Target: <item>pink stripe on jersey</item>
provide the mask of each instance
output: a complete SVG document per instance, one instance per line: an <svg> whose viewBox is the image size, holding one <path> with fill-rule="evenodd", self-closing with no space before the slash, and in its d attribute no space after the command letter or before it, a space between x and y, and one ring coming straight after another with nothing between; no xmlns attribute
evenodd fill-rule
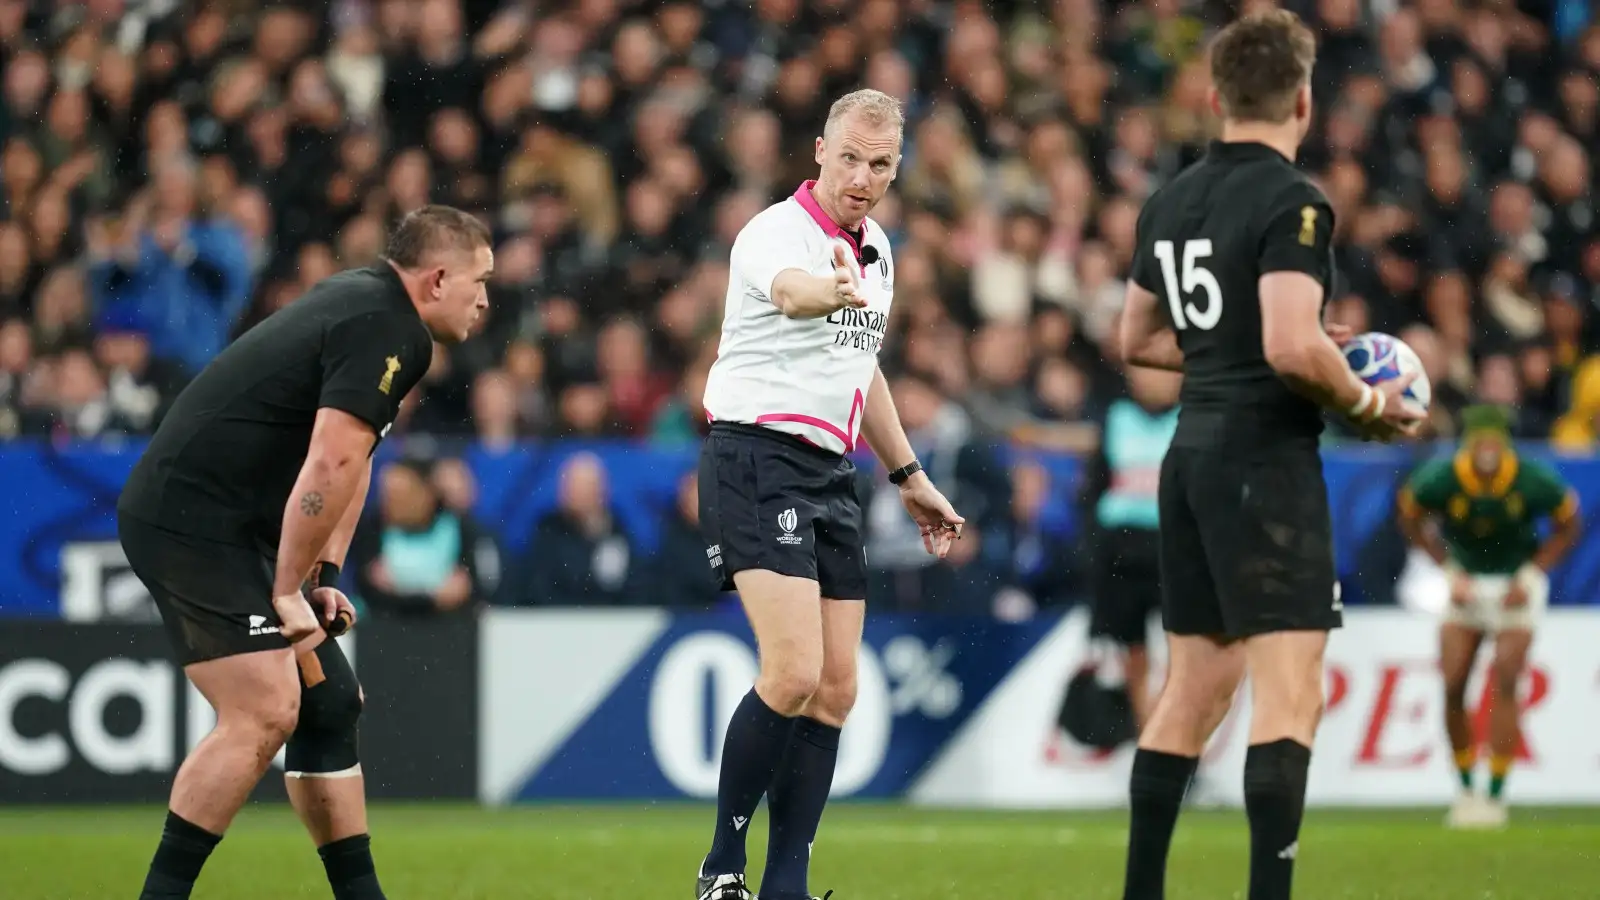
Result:
<svg viewBox="0 0 1600 900"><path fill-rule="evenodd" d="M796 413L771 413L758 416L754 422L758 425L775 422L786 422L806 425L824 431L837 438L844 444L847 452L853 452L856 448L854 436L858 412L864 410L864 395L858 388L853 398L848 421L844 429L818 417Z"/></svg>

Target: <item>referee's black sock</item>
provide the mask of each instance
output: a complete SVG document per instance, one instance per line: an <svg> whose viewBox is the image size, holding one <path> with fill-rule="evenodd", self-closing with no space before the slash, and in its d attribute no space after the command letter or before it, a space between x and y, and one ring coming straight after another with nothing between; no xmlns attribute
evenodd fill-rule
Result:
<svg viewBox="0 0 1600 900"><path fill-rule="evenodd" d="M191 823L169 810L163 829L161 841L154 855L139 900L185 900L189 897L205 862L222 837Z"/></svg>
<svg viewBox="0 0 1600 900"><path fill-rule="evenodd" d="M1123 900L1162 900L1170 844L1183 799L1198 765L1198 758L1139 748L1136 753L1130 778L1130 829Z"/></svg>
<svg viewBox="0 0 1600 900"><path fill-rule="evenodd" d="M370 850L370 837L365 833L326 843L318 848L335 900L385 900L385 896L379 884Z"/></svg>
<svg viewBox="0 0 1600 900"><path fill-rule="evenodd" d="M768 791L768 807L771 818L767 864L761 880L761 900L809 900L808 873L811 851L830 792L836 766L841 729L807 717L796 719L788 749Z"/></svg>
<svg viewBox="0 0 1600 900"><path fill-rule="evenodd" d="M746 865L746 838L751 817L772 782L774 774L790 740L795 719L783 716L769 708L752 687L736 709L729 723L724 742L718 791L717 821L711 849L703 864L702 875L743 873Z"/></svg>
<svg viewBox="0 0 1600 900"><path fill-rule="evenodd" d="M1300 827L1302 822L1311 749L1288 738L1248 747L1244 776L1245 803L1251 834L1251 852L1249 900L1289 900Z"/></svg>

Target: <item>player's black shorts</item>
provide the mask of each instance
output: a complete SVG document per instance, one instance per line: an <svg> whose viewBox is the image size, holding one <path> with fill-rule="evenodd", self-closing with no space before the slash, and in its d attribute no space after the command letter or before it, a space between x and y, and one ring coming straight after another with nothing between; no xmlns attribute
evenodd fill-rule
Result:
<svg viewBox="0 0 1600 900"><path fill-rule="evenodd" d="M1148 622L1150 615L1161 608L1160 543L1158 532L1152 529L1115 528L1103 530L1097 537L1091 573L1092 591L1090 638L1107 638L1125 647L1144 646L1147 641Z"/></svg>
<svg viewBox="0 0 1600 900"><path fill-rule="evenodd" d="M1217 635L1238 638L1279 631L1335 629L1343 623L1336 588L1330 513L1320 457L1312 443L1250 453L1172 446L1164 458L1159 489L1163 610L1166 631L1182 635Z"/></svg>
<svg viewBox="0 0 1600 900"><path fill-rule="evenodd" d="M866 598L867 582L861 511L854 464L848 459L769 428L731 423L715 423L702 449L699 466L699 509L708 560L723 590L734 590L733 575L743 570L760 569L818 581L822 598L857 601Z"/></svg>
<svg viewBox="0 0 1600 900"><path fill-rule="evenodd" d="M118 535L131 568L151 593L182 665L252 652L289 647L289 643L279 632L279 620L272 607L273 565L258 549L178 533L119 511Z"/></svg>

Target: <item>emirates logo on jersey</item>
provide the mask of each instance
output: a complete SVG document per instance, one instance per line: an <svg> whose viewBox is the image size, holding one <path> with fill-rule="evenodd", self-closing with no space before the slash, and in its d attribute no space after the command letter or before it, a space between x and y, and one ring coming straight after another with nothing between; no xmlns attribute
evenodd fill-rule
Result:
<svg viewBox="0 0 1600 900"><path fill-rule="evenodd" d="M828 316L825 321L829 324L839 326L833 342L834 346L847 347L875 354L880 350L887 324L887 314L881 311L847 308L838 310Z"/></svg>

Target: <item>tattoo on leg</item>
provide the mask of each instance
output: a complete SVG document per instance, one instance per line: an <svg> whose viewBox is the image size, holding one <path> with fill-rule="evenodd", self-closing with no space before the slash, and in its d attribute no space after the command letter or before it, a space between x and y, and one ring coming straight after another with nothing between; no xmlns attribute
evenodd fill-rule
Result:
<svg viewBox="0 0 1600 900"><path fill-rule="evenodd" d="M303 514L309 517L319 516L324 506L324 498L319 492L313 491L304 495L300 501L300 508Z"/></svg>

